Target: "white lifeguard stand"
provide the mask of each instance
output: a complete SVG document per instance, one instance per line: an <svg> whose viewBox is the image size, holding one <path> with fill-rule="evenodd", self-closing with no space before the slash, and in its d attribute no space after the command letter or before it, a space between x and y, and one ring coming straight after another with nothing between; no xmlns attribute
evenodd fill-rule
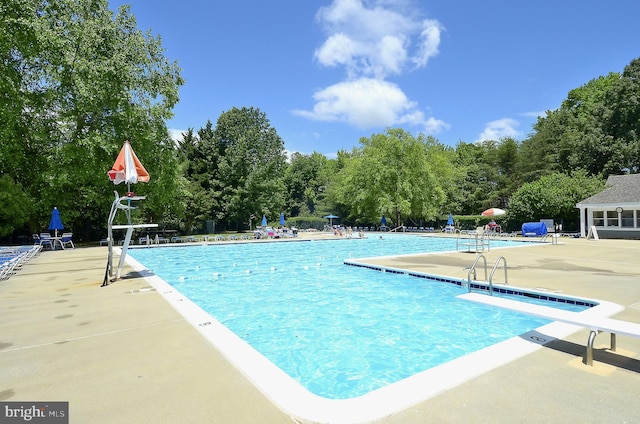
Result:
<svg viewBox="0 0 640 424"><path fill-rule="evenodd" d="M132 224L131 219L131 210L137 208L130 203L137 201L144 200L145 196L121 196L115 190L115 199L111 207L108 219L108 261L102 288L112 282L120 279L128 248L130 244L132 235L134 229L143 228L151 228L158 227L158 224ZM113 259L113 230L127 229L123 245L121 251L119 263L116 271L114 274L112 265ZM127 224L119 225L112 225L118 210L124 210L127 217Z"/></svg>

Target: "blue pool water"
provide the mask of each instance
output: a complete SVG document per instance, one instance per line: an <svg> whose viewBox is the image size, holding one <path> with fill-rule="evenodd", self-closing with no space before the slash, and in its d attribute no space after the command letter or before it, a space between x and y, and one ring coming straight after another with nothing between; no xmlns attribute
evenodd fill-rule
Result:
<svg viewBox="0 0 640 424"><path fill-rule="evenodd" d="M545 320L457 299L466 289L456 285L426 279L388 273L343 264L343 259L455 250L455 239L398 235L364 239L213 245L129 250L130 255L193 301L313 393L330 399L343 399L355 397L546 324ZM523 242L496 241L492 247L517 245ZM577 305L563 305L571 310L581 310Z"/></svg>

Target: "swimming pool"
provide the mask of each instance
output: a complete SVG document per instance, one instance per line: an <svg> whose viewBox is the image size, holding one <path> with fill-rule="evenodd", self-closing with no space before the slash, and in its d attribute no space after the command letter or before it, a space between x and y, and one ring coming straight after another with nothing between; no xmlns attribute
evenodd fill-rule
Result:
<svg viewBox="0 0 640 424"><path fill-rule="evenodd" d="M216 320L198 317L198 326L204 328L220 322L310 392L325 399L372 398L371 393L386 392L386 388L401 381L408 382L416 375L474 352L489 348L548 323L543 320L459 300L454 296L466 292L457 285L342 265L345 258L394 255L430 251L455 250L455 239L408 236L387 236L383 239L321 241L284 243L250 243L133 250L129 254ZM501 242L493 245L512 246L523 242Z"/></svg>

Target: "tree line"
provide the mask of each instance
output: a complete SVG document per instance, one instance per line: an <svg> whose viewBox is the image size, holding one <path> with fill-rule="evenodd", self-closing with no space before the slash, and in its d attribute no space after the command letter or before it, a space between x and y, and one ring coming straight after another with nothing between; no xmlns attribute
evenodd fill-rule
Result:
<svg viewBox="0 0 640 424"><path fill-rule="evenodd" d="M437 223L449 214L475 215L492 206L509 210L505 224L516 226L521 222L549 217L570 226L578 222L577 202L601 190L608 175L638 172L640 157L640 59L634 59L621 71L596 78L571 91L559 107L538 118L529 137L521 141L510 138L444 145L434 137L393 128L360 139L353 149L339 151L334 159L318 153L285 155L284 141L258 107L235 107L222 113L216 120L187 130L176 144L170 137L166 127L183 81L179 66L165 57L160 38L139 30L127 6L113 13L105 0L7 0L0 5L3 18L0 36L0 202L0 236L9 241L46 229L51 209L57 205L65 224L80 240L94 240L104 237L110 205L117 189L105 177L125 139L129 141L151 175L151 183L135 185L136 194L148 196L134 216L137 221L155 223L187 234L202 231L204 221L213 220L219 230L248 231L250 218L266 216L274 224L282 212L290 222L322 222L322 217L333 212L347 225L376 225L384 214L391 225L419 226Z"/></svg>

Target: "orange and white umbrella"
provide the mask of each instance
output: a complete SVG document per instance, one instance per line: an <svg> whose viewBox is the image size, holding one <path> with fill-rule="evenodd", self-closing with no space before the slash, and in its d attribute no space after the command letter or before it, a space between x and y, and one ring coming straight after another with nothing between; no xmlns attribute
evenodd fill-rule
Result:
<svg viewBox="0 0 640 424"><path fill-rule="evenodd" d="M115 184L119 184L123 182L129 184L141 182L148 182L150 178L149 174L139 160L131 147L129 141L126 141L121 150L112 168L108 173L109 179Z"/></svg>
<svg viewBox="0 0 640 424"><path fill-rule="evenodd" d="M486 210L481 213L482 216L495 216L502 215L506 214L506 211L502 209L498 208L491 208Z"/></svg>

